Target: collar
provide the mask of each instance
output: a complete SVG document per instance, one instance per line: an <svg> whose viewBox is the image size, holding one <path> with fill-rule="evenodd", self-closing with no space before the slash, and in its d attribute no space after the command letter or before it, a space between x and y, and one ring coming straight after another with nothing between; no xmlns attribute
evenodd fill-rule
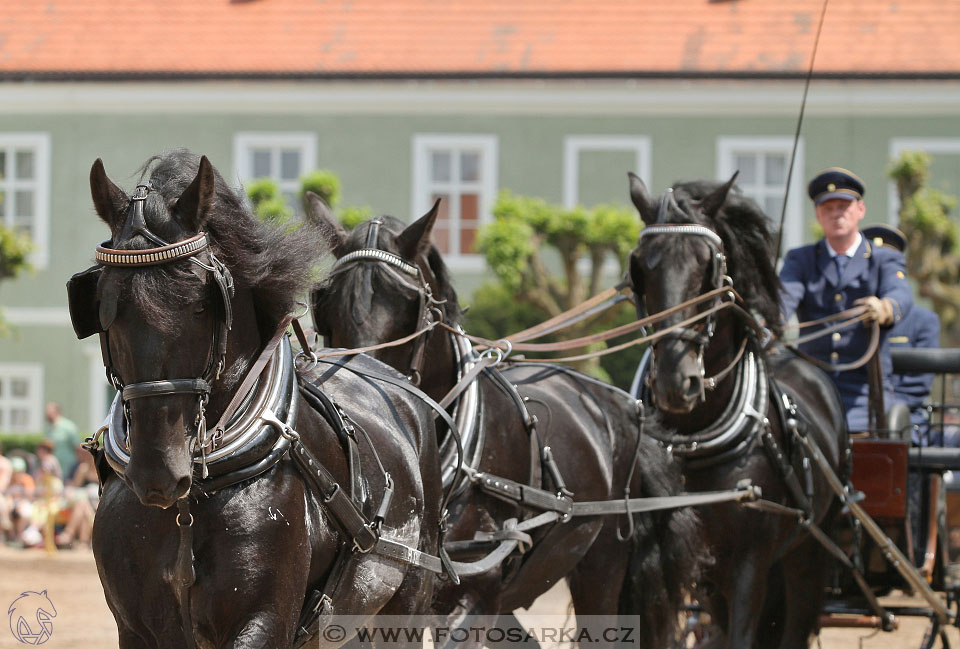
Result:
<svg viewBox="0 0 960 649"><path fill-rule="evenodd" d="M268 470L279 460L290 445L289 439L281 433L284 425L296 419L298 391L292 353L288 337L284 336L276 347L271 359L263 369L259 380L251 389L237 413L231 418L222 434L213 435L206 456L206 463L209 468L209 478L202 479L203 489L209 493ZM127 423L119 392L112 405L104 426L103 447L107 462L120 477L124 476L130 457ZM195 469L198 473L203 459L199 449L194 448L192 453Z"/></svg>
<svg viewBox="0 0 960 649"><path fill-rule="evenodd" d="M858 232L854 243L842 253L849 258L853 258L863 239L862 234ZM829 243L825 241L827 250L831 259L835 258L839 253L835 251Z"/></svg>

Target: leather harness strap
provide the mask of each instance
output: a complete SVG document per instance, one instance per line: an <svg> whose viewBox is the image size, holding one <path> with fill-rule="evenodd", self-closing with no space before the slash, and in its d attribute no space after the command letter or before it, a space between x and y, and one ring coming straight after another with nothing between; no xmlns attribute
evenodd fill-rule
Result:
<svg viewBox="0 0 960 649"><path fill-rule="evenodd" d="M177 501L178 512L176 520L179 531L178 555L176 569L177 598L180 606L182 630L187 649L195 649L196 645L190 605L190 589L195 581L194 555L193 550L193 517L189 510L189 498L183 498Z"/></svg>
<svg viewBox="0 0 960 649"><path fill-rule="evenodd" d="M236 412L259 377L263 369L269 361L284 335L289 324L295 318L288 316L282 320L256 360L247 372L243 381L236 390L231 400L221 415L213 431L222 431L226 429L230 419Z"/></svg>

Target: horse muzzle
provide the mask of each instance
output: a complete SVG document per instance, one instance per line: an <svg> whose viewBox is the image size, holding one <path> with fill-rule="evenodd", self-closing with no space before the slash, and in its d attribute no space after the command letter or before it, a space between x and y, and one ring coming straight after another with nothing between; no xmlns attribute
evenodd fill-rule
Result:
<svg viewBox="0 0 960 649"><path fill-rule="evenodd" d="M166 509L174 505L177 500L188 494L192 484L192 467L189 462L186 469L172 469L165 463L159 462L159 458L152 458L150 465L146 466L133 457L123 477L143 505L159 507Z"/></svg>
<svg viewBox="0 0 960 649"><path fill-rule="evenodd" d="M704 390L703 377L694 353L675 354L667 352L656 356L656 363L651 375L650 389L658 409L673 414L688 414L701 402Z"/></svg>

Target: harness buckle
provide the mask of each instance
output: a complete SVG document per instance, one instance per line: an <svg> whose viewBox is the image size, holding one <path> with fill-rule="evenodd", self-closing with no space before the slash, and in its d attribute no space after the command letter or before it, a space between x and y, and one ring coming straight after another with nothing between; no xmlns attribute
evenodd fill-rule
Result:
<svg viewBox="0 0 960 649"><path fill-rule="evenodd" d="M91 436L86 437L83 443L81 444L82 448L90 452L95 452L101 448L101 443L100 441L102 437L109 428L109 425L102 426Z"/></svg>
<svg viewBox="0 0 960 649"><path fill-rule="evenodd" d="M479 356L480 359L484 359L491 358L496 355L497 359L492 362L491 366L496 366L502 362L505 357L504 352L497 347L490 347L482 352Z"/></svg>
<svg viewBox="0 0 960 649"><path fill-rule="evenodd" d="M312 349L309 352L301 351L296 354L294 362L298 370L302 372L308 373L314 369L319 363L319 359L316 353ZM306 360L312 363L309 367L298 364L302 360Z"/></svg>
<svg viewBox="0 0 960 649"><path fill-rule="evenodd" d="M373 540L368 547L365 548L361 546L357 537L353 537L353 551L362 554L367 554L373 551L376 547L379 534L377 530L373 528L373 524L363 526L370 531L373 537Z"/></svg>

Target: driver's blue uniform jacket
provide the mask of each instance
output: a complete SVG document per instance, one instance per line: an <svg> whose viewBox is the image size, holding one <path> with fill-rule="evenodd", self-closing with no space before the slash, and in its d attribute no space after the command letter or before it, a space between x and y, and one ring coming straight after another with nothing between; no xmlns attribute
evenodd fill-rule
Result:
<svg viewBox="0 0 960 649"><path fill-rule="evenodd" d="M854 307L857 300L871 295L891 300L895 325L908 314L913 304L912 292L906 277L905 260L901 253L890 248L874 246L863 236L860 244L847 264L841 278L825 240L788 251L780 275L783 289L781 293L781 309L785 320L796 314L800 322L817 320ZM832 334L820 337L800 346L801 351L828 363L839 364L854 362L864 355L869 345L871 328L863 324L857 324ZM867 426L868 383L866 364L858 369L830 373L842 398L851 430L865 430ZM880 328L881 361L887 404L891 403L890 380L892 368L887 341L890 328ZM833 323L801 329L801 335L812 333Z"/></svg>
<svg viewBox="0 0 960 649"><path fill-rule="evenodd" d="M904 403L910 410L910 416L913 427L913 440L915 444L926 445L931 442L939 444L939 439L929 440L930 424L925 403L930 394L934 377L933 373L915 374L894 374L890 375L894 401ZM939 348L940 321L936 313L918 305L914 305L907 316L890 329L887 339L890 349L905 348Z"/></svg>

